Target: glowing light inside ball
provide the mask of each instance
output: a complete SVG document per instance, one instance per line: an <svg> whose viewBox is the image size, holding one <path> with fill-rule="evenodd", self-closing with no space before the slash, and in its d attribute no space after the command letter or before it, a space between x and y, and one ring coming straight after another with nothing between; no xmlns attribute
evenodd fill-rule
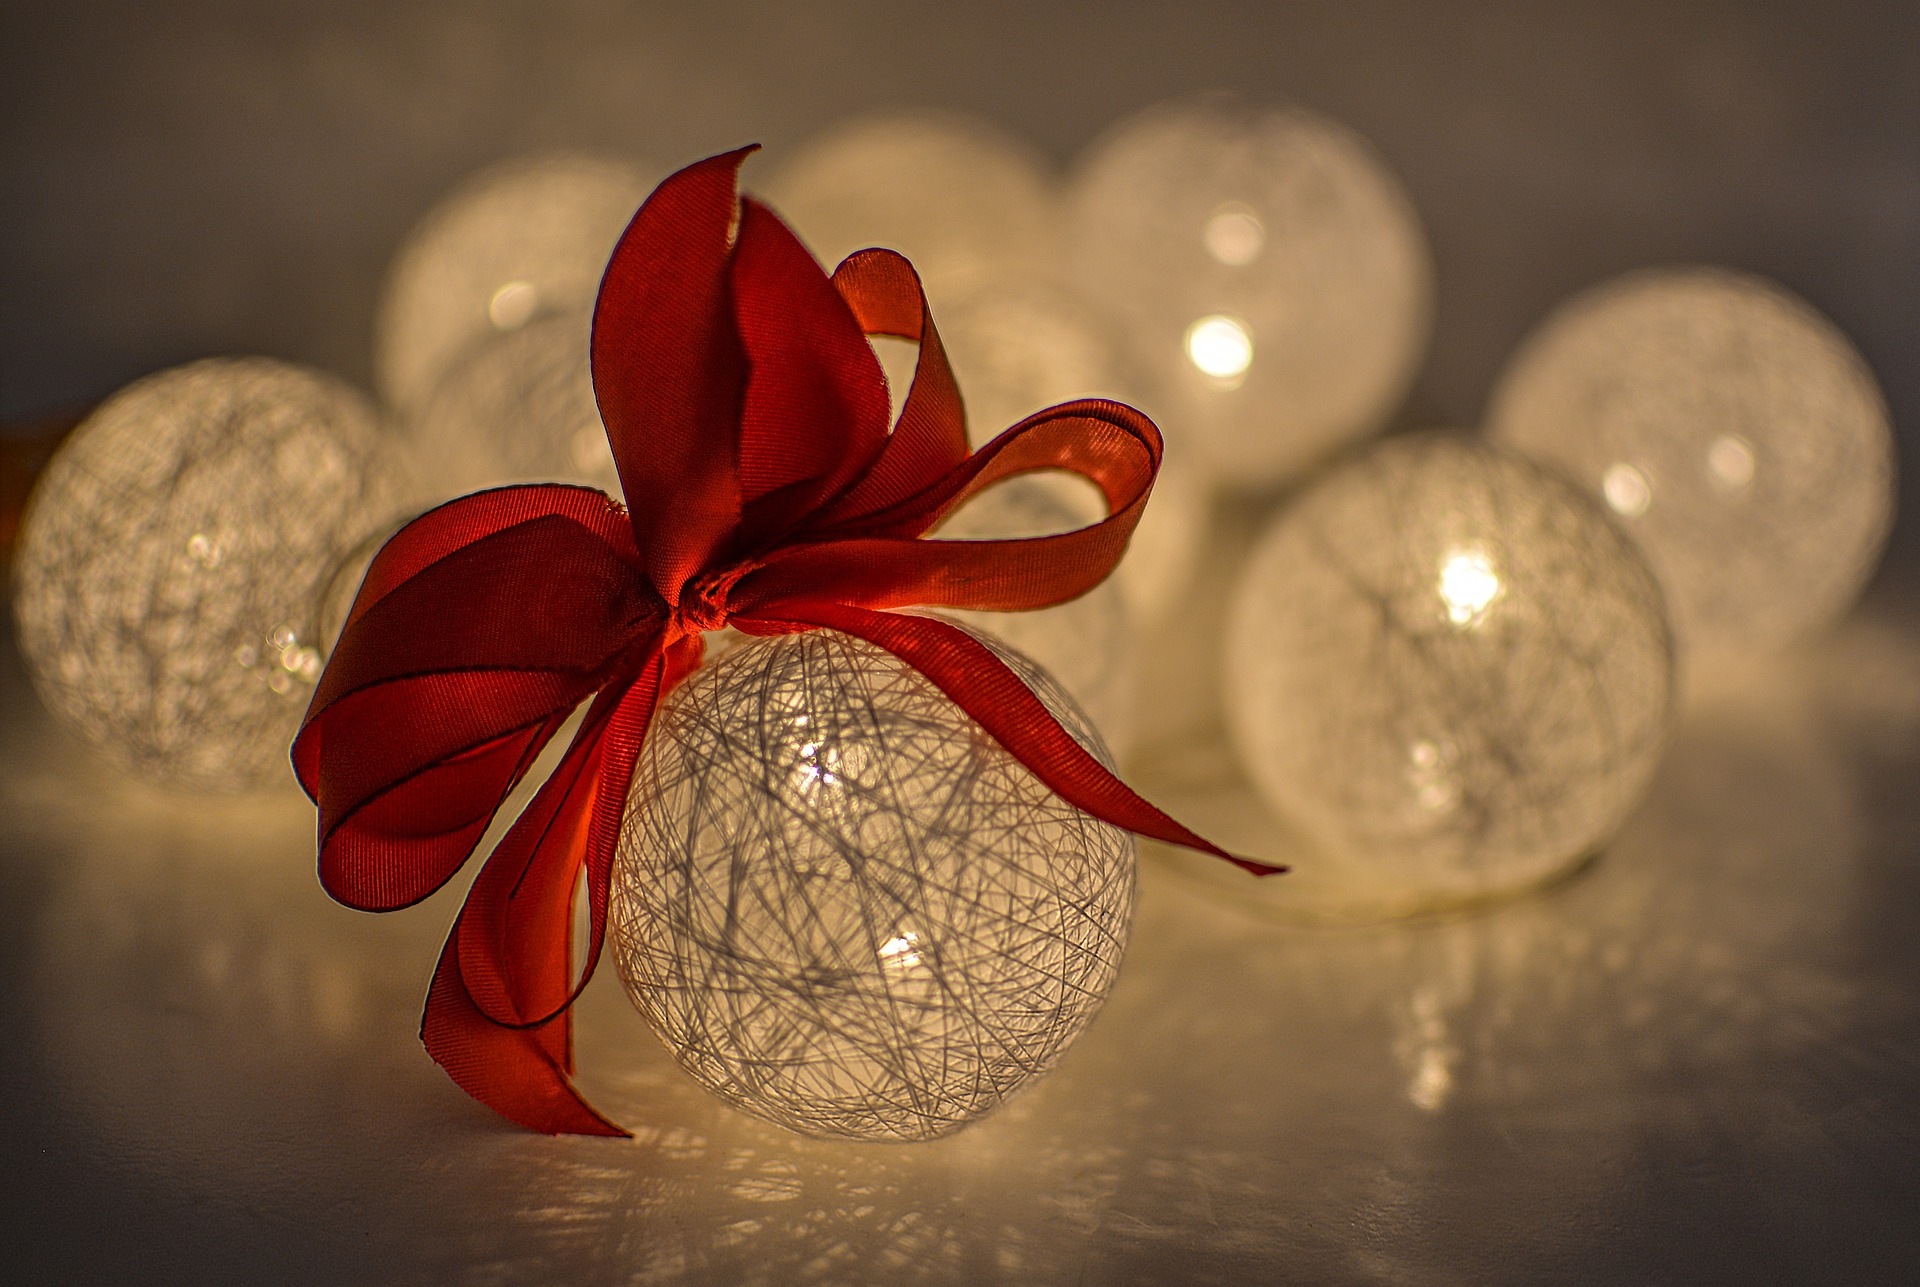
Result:
<svg viewBox="0 0 1920 1287"><path fill-rule="evenodd" d="M288 776L286 753L332 640L324 636L322 597L339 564L385 514L389 502L377 464L376 415L361 394L329 377L264 359L214 359L157 374L123 389L80 425L51 461L30 500L15 561L15 607L23 655L49 710L107 755L154 779L196 789L241 789Z"/></svg>
<svg viewBox="0 0 1920 1287"><path fill-rule="evenodd" d="M659 176L622 159L578 154L559 154L508 161L474 176L433 208L410 234L388 273L376 327L376 371L381 392L391 405L410 415L418 413L451 365L490 336L516 331L543 315L590 309L613 245Z"/></svg>
<svg viewBox="0 0 1920 1287"><path fill-rule="evenodd" d="M876 245L896 249L911 259L937 306L985 284L1024 284L1043 274L1054 242L1055 201L1042 159L1021 143L981 121L939 113L904 112L854 119L818 135L778 164L762 187L767 198L829 269L851 252Z"/></svg>
<svg viewBox="0 0 1920 1287"><path fill-rule="evenodd" d="M1730 493L1741 492L1752 483L1756 466L1755 454L1750 444L1737 435L1728 434L1715 439L1708 451L1707 461L1710 479L1720 490Z"/></svg>
<svg viewBox="0 0 1920 1287"><path fill-rule="evenodd" d="M1564 304L1523 345L1500 380L1488 419L1498 441L1553 465L1597 493L1624 519L1667 589L1676 626L1691 655L1767 649L1801 638L1844 613L1870 574L1887 536L1894 506L1893 447L1886 407L1865 362L1832 324L1780 287L1750 276L1713 268L1640 272L1593 289Z"/></svg>
<svg viewBox="0 0 1920 1287"><path fill-rule="evenodd" d="M1607 839L1638 802L1662 753L1672 705L1673 650L1658 585L1629 540L1577 489L1532 464L1454 437L1432 435L1392 440L1323 478L1281 513L1253 550L1230 610L1225 656L1228 728L1248 776L1272 807L1323 843L1326 883L1362 902L1445 905L1524 886L1553 875Z"/></svg>
<svg viewBox="0 0 1920 1287"><path fill-rule="evenodd" d="M1261 487L1285 480L1338 447L1380 428L1409 384L1426 342L1431 308L1431 266L1417 217L1398 183L1362 139L1332 121L1300 109L1268 110L1188 103L1157 106L1112 128L1081 158L1068 186L1063 249L1073 284L1120 327L1172 447L1193 456L1209 479L1235 487Z"/></svg>
<svg viewBox="0 0 1920 1287"><path fill-rule="evenodd" d="M1253 338L1245 321L1223 315L1212 315L1198 320L1188 328L1185 338L1186 352L1193 365L1204 374L1226 382L1236 382L1245 375L1253 361Z"/></svg>
<svg viewBox="0 0 1920 1287"><path fill-rule="evenodd" d="M1501 580L1495 572L1490 556L1480 547L1450 551L1443 557L1438 580L1438 591L1446 606L1448 618L1455 626L1465 628L1476 625L1483 620L1485 611L1503 593Z"/></svg>
<svg viewBox="0 0 1920 1287"><path fill-rule="evenodd" d="M1135 876L1132 837L1066 805L923 677L878 648L830 631L743 642L664 701L637 769L613 878L610 946L632 999L682 1066L706 1087L748 1112L809 1134L868 1139L923 1139L945 1134L986 1113L1060 1057L1106 999L1128 938ZM1061 689L1014 653L1001 652L1080 741L1102 756L1097 736Z"/></svg>

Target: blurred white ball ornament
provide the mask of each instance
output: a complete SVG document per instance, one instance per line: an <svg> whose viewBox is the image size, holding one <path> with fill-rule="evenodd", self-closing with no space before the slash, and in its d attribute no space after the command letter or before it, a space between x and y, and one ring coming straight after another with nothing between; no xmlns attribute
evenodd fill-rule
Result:
<svg viewBox="0 0 1920 1287"><path fill-rule="evenodd" d="M418 412L456 358L486 337L518 329L546 313L589 311L614 244L660 176L622 159L576 154L561 154L508 161L475 175L432 209L408 236L388 273L376 327L375 365L380 390L389 404L410 416Z"/></svg>
<svg viewBox="0 0 1920 1287"><path fill-rule="evenodd" d="M1130 391L1122 385L1111 340L1084 308L1060 291L1039 283L983 287L942 305L936 316L941 340L965 400L970 435L976 447L1036 411L1074 399L1093 397L1125 398Z"/></svg>
<svg viewBox="0 0 1920 1287"><path fill-rule="evenodd" d="M1212 103L1161 104L1116 125L1090 147L1068 184L1065 236L1073 283L1121 325L1151 386L1152 405L1175 450L1189 451L1212 479L1237 488L1281 482L1338 447L1380 428L1404 393L1423 353L1430 327L1432 272L1419 220L1405 192L1368 145L1348 129L1304 109L1243 109Z"/></svg>
<svg viewBox="0 0 1920 1287"><path fill-rule="evenodd" d="M1708 653L1778 647L1830 623L1852 603L1879 558L1894 511L1893 447L1887 409L1867 364L1837 328L1798 298L1758 278L1717 268L1638 272L1578 295L1549 317L1513 358L1494 395L1488 426L1498 441L1561 469L1620 515L1663 582L1682 644Z"/></svg>
<svg viewBox="0 0 1920 1287"><path fill-rule="evenodd" d="M1082 306L1055 288L1029 284L998 288L990 287L962 295L939 312L940 334L965 401L971 438L977 447L1033 412L1077 398L1108 397L1132 403L1138 397L1122 380L1112 340ZM1207 515L1205 492L1178 451L1164 461L1153 497L1113 578L1136 622L1163 615L1177 598L1198 556ZM1037 477L1026 484L1042 486L1085 524L1105 516L1098 493L1080 479L1059 475ZM1044 658L1045 649L1027 649Z"/></svg>
<svg viewBox="0 0 1920 1287"><path fill-rule="evenodd" d="M830 270L852 251L880 245L908 256L937 304L984 283L1020 283L1046 271L1053 245L1054 198L1042 159L1026 146L984 123L962 116L928 112L904 112L853 119L811 139L779 165L761 188L767 199Z"/></svg>
<svg viewBox="0 0 1920 1287"><path fill-rule="evenodd" d="M1130 835L1067 806L918 672L873 645L827 630L742 643L670 695L657 715L634 777L612 888L611 945L629 994L678 1061L704 1086L749 1112L809 1134L869 1139L931 1139L988 1112L1029 1078L1050 1068L1106 999L1130 933L1135 848ZM1101 755L1096 736L1062 691L1029 663L1001 652L1083 745Z"/></svg>
<svg viewBox="0 0 1920 1287"><path fill-rule="evenodd" d="M1269 804L1327 848L1316 858L1354 898L1416 911L1522 887L1558 873L1608 838L1640 800L1662 753L1672 707L1673 649L1658 585L1631 543L1586 496L1541 468L1460 438L1434 434L1392 440L1337 468L1286 508L1257 543L1230 608L1225 661L1226 715L1243 768Z"/></svg>
<svg viewBox="0 0 1920 1287"><path fill-rule="evenodd" d="M150 376L117 393L80 425L51 460L27 507L14 566L15 608L22 650L38 691L55 715L108 755L157 780L195 789L238 789L289 776L286 753L322 667L324 598L341 565L388 514L374 411L362 394L330 377L265 358L206 360Z"/></svg>
<svg viewBox="0 0 1920 1287"><path fill-rule="evenodd" d="M556 312L468 349L447 371L412 426L407 440L425 500L436 502L485 488L524 482L571 482L598 487L619 496L621 486L594 395L590 366L590 315Z"/></svg>
<svg viewBox="0 0 1920 1287"><path fill-rule="evenodd" d="M1137 662L1132 616L1116 575L1076 599L1049 608L1015 612L942 610L978 633L999 640L1037 664L1072 696L1104 739L1124 757L1132 748ZM939 539L972 540L1032 537L1074 530L1091 521L1047 486L1053 480L1037 475L1015 478L990 488L969 502L930 535Z"/></svg>

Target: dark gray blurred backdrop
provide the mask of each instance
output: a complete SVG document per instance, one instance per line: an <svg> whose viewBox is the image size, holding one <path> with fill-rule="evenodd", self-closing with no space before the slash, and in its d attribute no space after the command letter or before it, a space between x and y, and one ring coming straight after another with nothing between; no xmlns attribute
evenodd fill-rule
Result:
<svg viewBox="0 0 1920 1287"><path fill-rule="evenodd" d="M208 353L260 352L320 365L366 383L375 293L385 260L413 219L465 172L502 155L565 144L619 148L668 165L755 138L778 150L847 113L896 104L970 111L1029 138L1062 164L1112 119L1162 97L1209 89L1308 102L1366 133L1411 188L1438 256L1439 302L1435 342L1411 404L1418 420L1473 423L1504 357L1527 328L1565 293L1626 267L1707 259L1766 273L1807 297L1852 335L1882 379L1901 435L1907 517L1883 583L1916 562L1912 514L1920 486L1920 4L1548 3L1533 5L1319 2L1050 4L739 0L673 4L590 0L171 0L10 0L0 22L0 420L13 422L84 405L143 372Z"/></svg>

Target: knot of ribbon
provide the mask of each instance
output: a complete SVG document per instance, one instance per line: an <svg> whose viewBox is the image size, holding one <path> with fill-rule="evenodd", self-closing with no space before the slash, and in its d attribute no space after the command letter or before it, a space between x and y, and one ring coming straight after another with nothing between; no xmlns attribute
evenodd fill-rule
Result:
<svg viewBox="0 0 1920 1287"><path fill-rule="evenodd" d="M541 751L583 703L587 709L557 766L487 857L452 928L431 982L421 1029L428 1052L467 1093L518 1124L547 1133L624 1134L574 1090L570 1008L593 971L604 941L610 877L632 773L656 704L701 663L703 633L726 626L758 636L831 628L868 640L914 666L1068 803L1130 831L1217 855L1260 875L1280 869L1227 854L1138 797L1075 742L1017 677L971 634L936 618L891 610L923 606L1015 611L1050 606L1088 591L1112 570L1143 510L1162 456L1159 432L1141 413L1115 402L1089 399L1041 411L970 453L960 398L915 273L901 256L879 249L850 256L830 278L770 209L736 193L736 174L750 147L699 162L667 178L639 210L613 252L594 308L592 378L627 504L592 489L558 484L507 487L458 498L415 519L387 542L369 568L291 751L297 778L319 808L319 879L337 901L364 910L395 910L427 897L458 872ZM997 542L923 539L944 517L995 482L1044 468L1077 472L1102 490L1109 516L1072 533ZM896 423L869 335L917 342L917 369ZM574 905L583 883L589 916L583 967L573 968Z"/></svg>
<svg viewBox="0 0 1920 1287"><path fill-rule="evenodd" d="M733 613L728 597L734 585L756 565L742 564L715 573L702 575L691 582L683 589L674 617L675 628L687 636L725 629Z"/></svg>

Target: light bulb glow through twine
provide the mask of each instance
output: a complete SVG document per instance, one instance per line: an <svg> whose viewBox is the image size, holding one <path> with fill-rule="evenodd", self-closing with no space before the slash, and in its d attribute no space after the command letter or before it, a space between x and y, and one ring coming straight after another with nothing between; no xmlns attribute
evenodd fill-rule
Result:
<svg viewBox="0 0 1920 1287"><path fill-rule="evenodd" d="M806 1133L864 1139L932 1139L977 1118L1053 1063L1096 1013L1115 977L1128 936L1134 885L1132 837L1065 804L918 673L870 643L824 631L746 642L683 685L664 703L635 776L614 879L611 944L627 990L679 1063L711 1090L748 1111ZM987 640L1083 745L1105 758L1096 733L1062 689L1020 655Z"/></svg>
<svg viewBox="0 0 1920 1287"><path fill-rule="evenodd" d="M1619 514L1662 580L1688 657L1774 649L1816 631L1842 613L1864 585L1888 536L1894 507L1894 453L1886 406L1864 361L1833 324L1771 282L1717 268L1637 272L1585 292L1558 308L1520 348L1499 381L1488 417L1495 440L1560 469Z"/></svg>
<svg viewBox="0 0 1920 1287"><path fill-rule="evenodd" d="M1311 864L1331 899L1408 911L1461 903L1537 884L1587 855L1616 829L1641 797L1662 751L1671 712L1673 652L1658 587L1631 544L1591 501L1540 468L1452 436L1424 435L1389 441L1331 473L1282 511L1255 547L1231 606L1225 657L1228 729L1247 776L1268 803L1320 845Z"/></svg>
<svg viewBox="0 0 1920 1287"><path fill-rule="evenodd" d="M1334 122L1300 109L1244 109L1205 103L1173 103L1152 108L1109 129L1078 162L1067 192L1064 246L1074 285L1115 321L1147 383L1146 393L1172 427L1171 452L1190 453L1209 479L1226 488L1257 489L1287 480L1336 448L1380 428L1411 379L1426 341L1431 307L1431 268L1416 214L1402 188L1362 140Z"/></svg>

